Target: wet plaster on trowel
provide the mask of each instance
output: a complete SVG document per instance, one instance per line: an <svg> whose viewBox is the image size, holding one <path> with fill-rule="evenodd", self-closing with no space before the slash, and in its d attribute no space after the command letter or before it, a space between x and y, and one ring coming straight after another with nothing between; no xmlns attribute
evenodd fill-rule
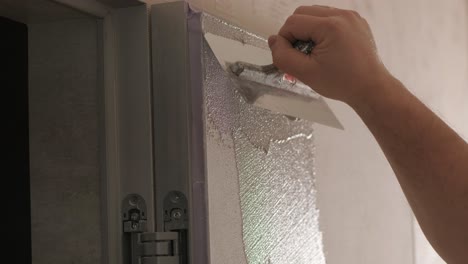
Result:
<svg viewBox="0 0 468 264"><path fill-rule="evenodd" d="M210 221L210 239L212 243L211 258L212 263L325 263L322 245L322 237L318 225L318 211L316 207L316 193L314 179L314 152L312 123L307 121L293 120L246 103L237 91L205 41L203 50L205 79L204 84L207 140L207 157L209 200L209 213L218 216ZM224 32L226 36L234 34ZM224 237L232 239L228 241Z"/></svg>
<svg viewBox="0 0 468 264"><path fill-rule="evenodd" d="M249 141L257 148L262 150L267 153L270 141L285 139L292 135L297 128L305 125L311 127L311 123L306 121L296 120L277 114L273 114L269 111L258 107L252 107L246 103L238 92L234 83L230 81L226 73L220 64L208 44L205 41L203 53L205 69L205 86L215 87L210 90L205 88L206 99L205 101L208 121L216 125L222 138L232 132L234 128L243 130L248 137ZM264 51L267 47L266 40L258 36L245 31L240 28L229 24L210 15L203 14L203 31L210 35L214 31L216 35L238 41L241 44L247 44ZM271 56L269 52L257 53L253 53L248 56L243 58L247 62L260 65L271 63ZM224 53L221 57L232 57L232 55L225 54L231 51L216 50L216 54Z"/></svg>

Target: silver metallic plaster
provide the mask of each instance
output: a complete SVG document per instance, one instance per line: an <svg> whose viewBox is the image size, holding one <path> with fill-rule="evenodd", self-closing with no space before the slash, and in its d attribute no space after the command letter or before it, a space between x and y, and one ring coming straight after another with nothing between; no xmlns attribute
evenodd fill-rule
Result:
<svg viewBox="0 0 468 264"><path fill-rule="evenodd" d="M235 25L229 23L221 19L206 13L202 13L202 24L203 32L209 32L227 38L240 41L242 43L262 48L268 49L268 45L265 38L247 31Z"/></svg>
<svg viewBox="0 0 468 264"><path fill-rule="evenodd" d="M322 242L322 235L319 229L318 219L319 213L316 207L316 191L314 181L314 150L312 122L290 119L282 115L274 114L246 103L234 88L228 76L219 64L205 41L203 50L206 126L208 159L215 156L224 162L215 164L208 160L208 180L216 178L216 182L236 183L234 177L238 179L238 190L242 219L242 235L247 263L325 263ZM264 40L210 16L204 16L204 31L261 47L266 45ZM209 170L214 171L223 171L223 174L211 175ZM231 170L231 163L235 163L236 171ZM224 189L235 188L230 186L219 186ZM227 193L219 199L229 199ZM236 228L226 223L226 229ZM218 199L212 203L223 204ZM228 259L218 260L227 263ZM221 230L218 232L230 232Z"/></svg>

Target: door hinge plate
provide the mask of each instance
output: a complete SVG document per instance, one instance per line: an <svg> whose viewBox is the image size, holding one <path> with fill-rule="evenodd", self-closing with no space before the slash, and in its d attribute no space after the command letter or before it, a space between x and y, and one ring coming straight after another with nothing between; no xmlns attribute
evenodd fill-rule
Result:
<svg viewBox="0 0 468 264"><path fill-rule="evenodd" d="M131 194L126 197L123 202L122 210L123 230L124 234L130 235L131 241L131 249L130 253L131 259L131 264L180 264L180 246L179 232L147 232L147 227L146 223L147 219L146 208L146 204L143 198L137 194Z"/></svg>
<svg viewBox="0 0 468 264"><path fill-rule="evenodd" d="M151 233L132 233L132 264L180 264L179 251L179 234L176 232L155 232Z"/></svg>

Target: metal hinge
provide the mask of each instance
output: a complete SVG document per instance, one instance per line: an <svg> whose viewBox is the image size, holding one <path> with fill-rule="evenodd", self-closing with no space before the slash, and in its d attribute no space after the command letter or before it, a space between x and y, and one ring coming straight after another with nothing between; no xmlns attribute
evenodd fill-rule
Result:
<svg viewBox="0 0 468 264"><path fill-rule="evenodd" d="M180 264L179 251L179 242L178 238L179 234L176 232L156 232L152 233L131 233L132 242L131 246L132 264Z"/></svg>
<svg viewBox="0 0 468 264"><path fill-rule="evenodd" d="M129 235L131 242L129 256L131 260L131 264L179 264L184 263L185 255L182 251L185 249L186 241L181 241L181 239L187 239L183 230L175 232L165 229L166 232L147 232L147 219L146 204L143 198L137 194L131 194L124 199L122 208L123 228L124 233ZM181 226L180 219L186 219L184 212L187 208L166 208L171 210L175 218L173 222L171 217L165 220L174 225ZM179 199L181 194L177 192ZM172 193L170 197L175 197Z"/></svg>

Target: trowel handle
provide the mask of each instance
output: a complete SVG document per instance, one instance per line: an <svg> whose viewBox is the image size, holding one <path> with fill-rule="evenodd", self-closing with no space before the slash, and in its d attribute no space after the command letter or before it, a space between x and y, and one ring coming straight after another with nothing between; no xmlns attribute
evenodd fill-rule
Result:
<svg viewBox="0 0 468 264"><path fill-rule="evenodd" d="M311 54L312 51L315 46L315 43L312 41L307 41L309 42L298 40L297 41L293 43L293 47L297 50L307 55Z"/></svg>
<svg viewBox="0 0 468 264"><path fill-rule="evenodd" d="M293 47L297 50L307 55L311 54L312 51L315 46L315 43L312 41L307 41L309 42L298 40L297 41L293 43ZM282 76L281 80L290 83L291 85L295 85L297 82L297 81L296 77L286 73L283 73Z"/></svg>

